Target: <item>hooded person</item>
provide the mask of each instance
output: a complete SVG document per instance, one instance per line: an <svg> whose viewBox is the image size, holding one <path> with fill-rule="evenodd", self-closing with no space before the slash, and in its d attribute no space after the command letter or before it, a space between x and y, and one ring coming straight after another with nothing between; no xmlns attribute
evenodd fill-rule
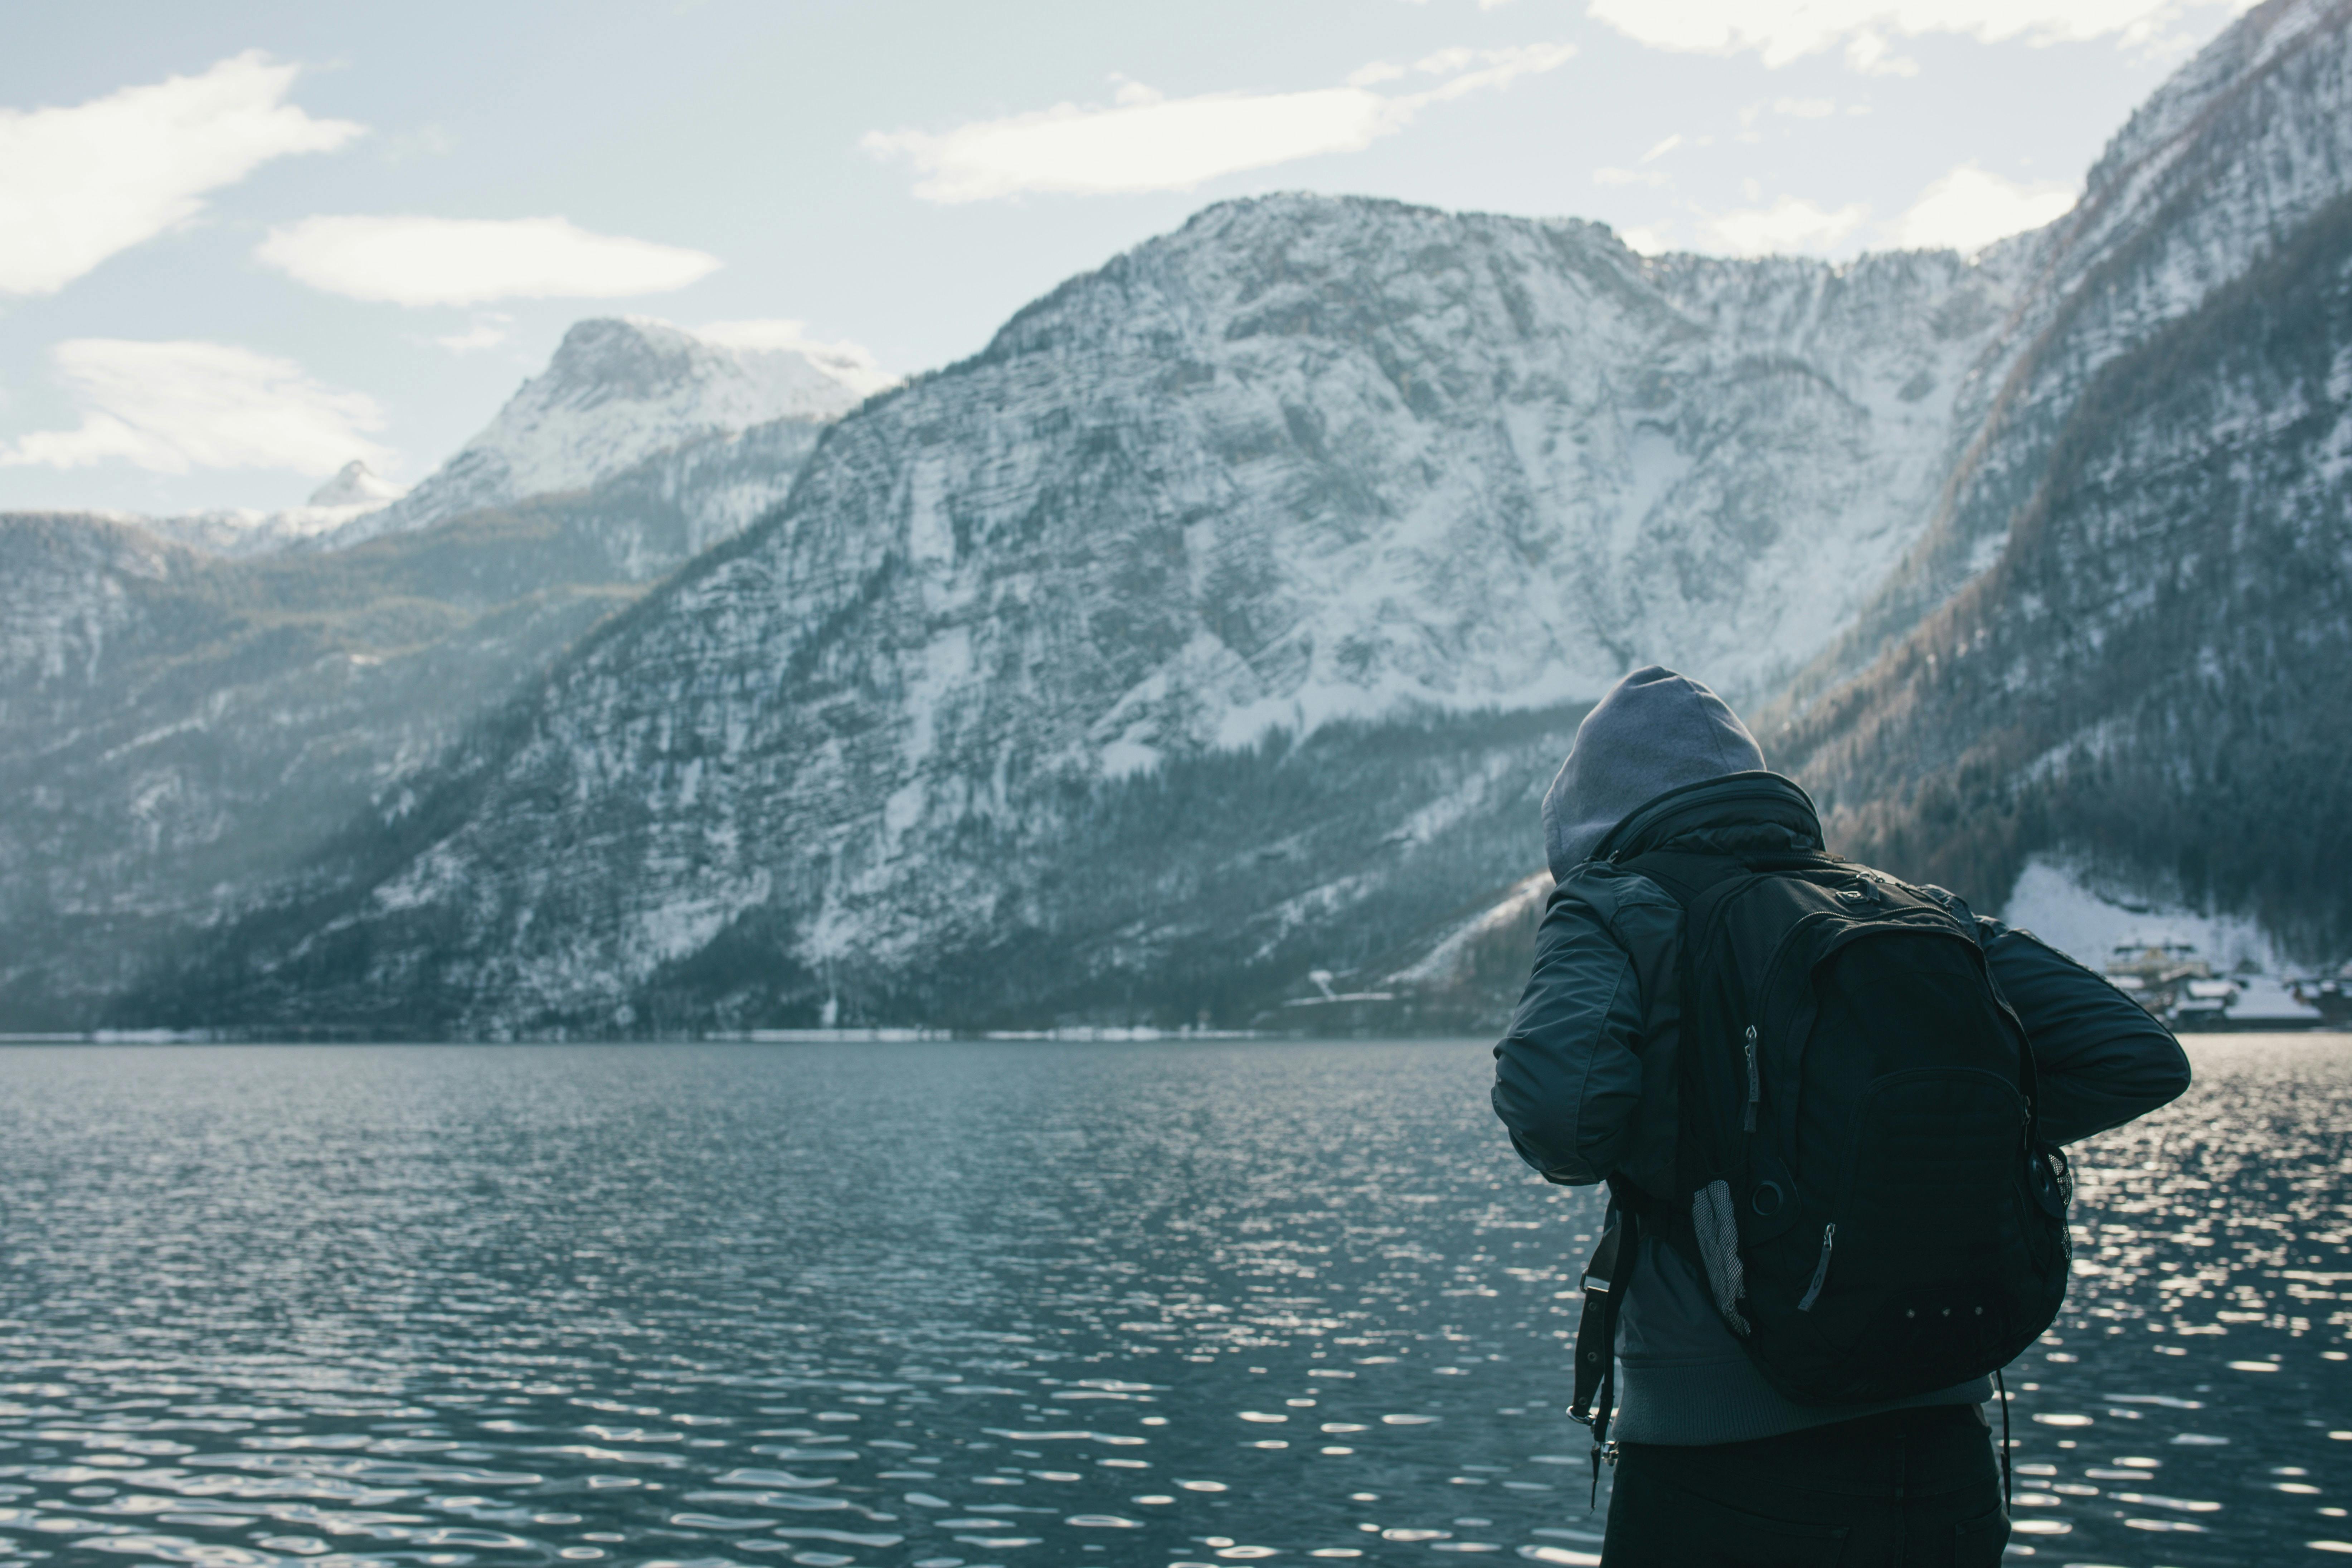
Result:
<svg viewBox="0 0 2352 1568"><path fill-rule="evenodd" d="M1690 678L1654 665L1625 676L1586 717L1542 806L1543 842L1556 884L1539 927L1532 972L1496 1058L1492 1103L1520 1157L1550 1182L1664 1194L1674 1191L1684 912L1675 897L1624 863L1654 850L1736 857L1821 851L1823 835L1814 803L1796 782L1769 771L1754 736L1714 690ZM2000 1562L2009 1531L1984 1405L1993 1391L1986 1378L1868 1405L1801 1405L1774 1388L1726 1323L1706 1280L1680 1250L1643 1232L1619 1295L1613 1483L1602 1561L1606 1568L1821 1562L1836 1551L1842 1564ZM2042 1137L2063 1144L2122 1123L2173 1099L2189 1085L2188 1062L2171 1035L2128 997L2026 932L1971 915L1952 894L1928 889L1974 930L1995 983L2025 1028L2038 1075Z"/></svg>

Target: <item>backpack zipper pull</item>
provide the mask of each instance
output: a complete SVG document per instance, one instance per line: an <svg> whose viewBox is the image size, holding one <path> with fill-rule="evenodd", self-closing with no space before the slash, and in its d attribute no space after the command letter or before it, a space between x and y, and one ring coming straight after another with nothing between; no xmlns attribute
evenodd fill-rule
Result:
<svg viewBox="0 0 2352 1568"><path fill-rule="evenodd" d="M1746 1028L1744 1045L1748 1087L1748 1098L1743 1115L1743 1131L1751 1133L1756 1131L1759 1103L1760 1100L1760 1081L1758 1055L1758 1029L1751 1024Z"/></svg>
<svg viewBox="0 0 2352 1568"><path fill-rule="evenodd" d="M1824 1225L1818 1264L1806 1293L1798 1305L1798 1311L1811 1311L1825 1284L1832 1251L1835 1224L1832 1222Z"/></svg>

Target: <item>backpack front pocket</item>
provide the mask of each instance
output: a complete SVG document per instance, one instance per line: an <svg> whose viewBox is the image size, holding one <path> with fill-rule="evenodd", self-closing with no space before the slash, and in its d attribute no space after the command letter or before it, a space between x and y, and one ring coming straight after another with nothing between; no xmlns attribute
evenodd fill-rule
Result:
<svg viewBox="0 0 2352 1568"><path fill-rule="evenodd" d="M2019 1181L2026 1110L2014 1086L1993 1073L1971 1068L1920 1068L1887 1075L1873 1082L1855 1108L1832 1209L1776 1242L1775 1285L1788 1303L1777 1350L1813 1403L1859 1403L1948 1386L1984 1372L2018 1316L2017 1294L2008 1285L2027 1235Z"/></svg>

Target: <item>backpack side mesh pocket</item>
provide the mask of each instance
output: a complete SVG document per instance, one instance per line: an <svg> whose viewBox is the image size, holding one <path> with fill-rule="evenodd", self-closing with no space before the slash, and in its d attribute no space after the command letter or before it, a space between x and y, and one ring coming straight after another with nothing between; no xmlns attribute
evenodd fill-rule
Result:
<svg viewBox="0 0 2352 1568"><path fill-rule="evenodd" d="M1738 1227L1728 1183L1719 1178L1692 1194L1692 1222L1706 1276L1717 1308L1727 1325L1744 1339L1753 1331L1740 1307L1745 1294L1745 1271L1741 1258Z"/></svg>

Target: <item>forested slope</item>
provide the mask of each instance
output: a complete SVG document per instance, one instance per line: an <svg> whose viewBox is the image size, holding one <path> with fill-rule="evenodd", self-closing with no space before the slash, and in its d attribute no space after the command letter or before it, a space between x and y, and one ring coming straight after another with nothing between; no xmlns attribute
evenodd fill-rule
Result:
<svg viewBox="0 0 2352 1568"><path fill-rule="evenodd" d="M2074 856L2122 885L2253 914L2308 960L2338 963L2352 947L2352 201L2338 199L2279 253L2142 347L2109 364L2076 404L2000 560L1871 669L1775 739L1775 756L1815 786L1845 852L1943 881L1996 909L2030 855Z"/></svg>

